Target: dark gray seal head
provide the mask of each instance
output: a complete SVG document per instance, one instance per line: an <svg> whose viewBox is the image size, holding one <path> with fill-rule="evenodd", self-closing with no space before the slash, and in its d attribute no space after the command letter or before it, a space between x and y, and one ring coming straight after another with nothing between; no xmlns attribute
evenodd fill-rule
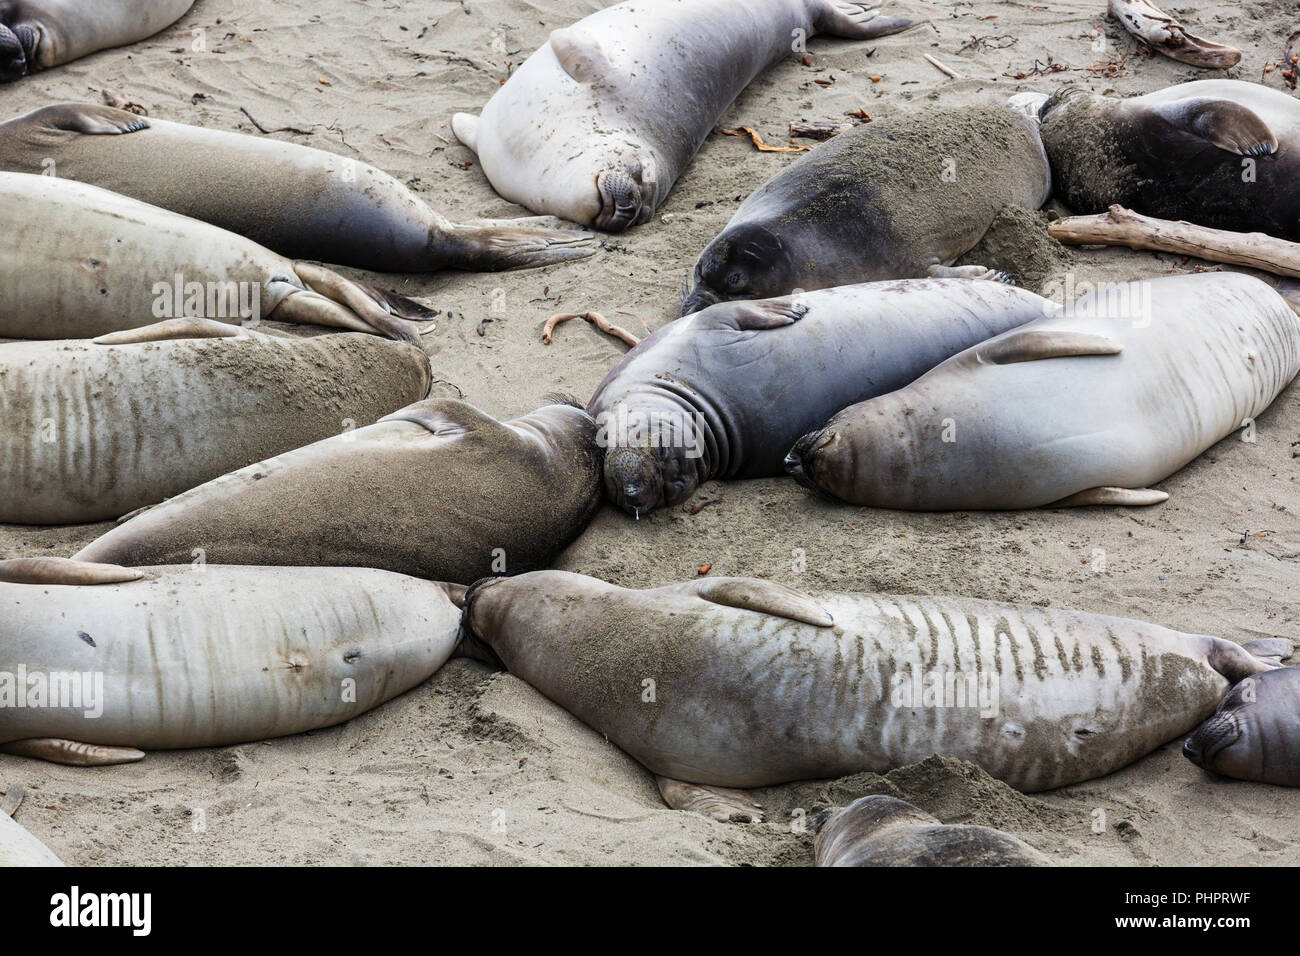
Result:
<svg viewBox="0 0 1300 956"><path fill-rule="evenodd" d="M29 24L9 22L13 17L4 17L5 22L0 22L0 82L13 82L27 75L31 70L30 64L35 63L36 49L39 39L38 33Z"/></svg>
<svg viewBox="0 0 1300 956"><path fill-rule="evenodd" d="M693 287L683 302L682 315L688 315L724 300L771 298L787 294L797 286L795 263L780 235L759 223L739 223L726 231L706 247L695 267Z"/></svg>
<svg viewBox="0 0 1300 956"><path fill-rule="evenodd" d="M1295 787L1300 785L1300 667L1285 667L1248 677L1232 688L1215 714L1202 724L1183 744L1183 754L1199 767L1225 777Z"/></svg>

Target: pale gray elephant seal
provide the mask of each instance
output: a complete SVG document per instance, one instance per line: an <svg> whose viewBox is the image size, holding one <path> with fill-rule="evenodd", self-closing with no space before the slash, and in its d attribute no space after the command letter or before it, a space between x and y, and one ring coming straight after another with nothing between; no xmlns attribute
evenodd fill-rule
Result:
<svg viewBox="0 0 1300 956"><path fill-rule="evenodd" d="M135 566L187 563L199 548L207 561L218 564L364 566L466 584L486 575L546 566L583 529L600 502L600 457L593 420L578 407L556 404L503 424L462 401L432 399L403 408L372 425L291 451L205 483L125 521L83 549L77 559Z"/></svg>
<svg viewBox="0 0 1300 956"><path fill-rule="evenodd" d="M498 270L538 266L591 255L596 250L573 245L591 237L560 221L546 219L449 221L391 176L371 166L332 153L266 137L257 137L146 118L106 106L63 104L41 108L0 125L0 170L49 174L90 184L230 230L289 258L316 260L387 272L422 272L451 267L479 270Z"/></svg>
<svg viewBox="0 0 1300 956"><path fill-rule="evenodd" d="M426 317L428 310L402 297L384 293L313 264L287 258L224 229L90 185L50 176L0 171L0 228L8 240L7 253L0 257L0 337L35 339L87 338L151 324L162 318L202 317L239 325L266 319L295 323L311 323L380 334L418 344L417 328L407 319Z"/></svg>
<svg viewBox="0 0 1300 956"><path fill-rule="evenodd" d="M193 4L193 0L38 0L5 0L0 5L0 82L12 81L35 72L64 64L98 51L133 43L154 35L181 18Z"/></svg>
<svg viewBox="0 0 1300 956"><path fill-rule="evenodd" d="M303 732L344 722L420 684L442 666L458 645L461 588L366 568L176 566L130 569L49 558L0 561L0 697L6 717L0 732L0 751L75 765L112 764L142 759L142 750L224 746Z"/></svg>
<svg viewBox="0 0 1300 956"><path fill-rule="evenodd" d="M1018 838L991 827L967 825L945 825L937 818L904 801L885 795L871 795L856 800L850 806L831 812L817 831L815 846L816 865L820 867L866 867L889 866L927 867L992 866L1051 866L1050 861L1041 853Z"/></svg>
<svg viewBox="0 0 1300 956"><path fill-rule="evenodd" d="M1247 678L1231 690L1215 713L1186 740L1183 747L1184 755L1198 766L1227 777L1300 788L1300 667L1285 667Z"/></svg>
<svg viewBox="0 0 1300 956"><path fill-rule="evenodd" d="M661 778L661 792L676 807L684 794L711 788L753 787L895 769L937 754L968 760L1019 790L1035 792L1106 775L1190 730L1209 715L1233 683L1274 666L1223 639L1180 633L1161 626L1072 610L1008 605L964 598L825 593L808 595L769 581L713 577L647 590L632 590L558 570L476 582L466 597L465 626L471 644L612 741ZM734 812L753 815L753 803L714 792L710 812L724 820Z"/></svg>
<svg viewBox="0 0 1300 956"><path fill-rule="evenodd" d="M787 458L787 470L804 485L853 504L917 510L1012 509L1085 505L1151 505L1168 499L1168 492L1152 488L1237 429L1248 428L1300 371L1300 319L1280 294L1260 279L1225 272L1151 279L1102 289L1069 303L1061 312L1005 334L951 358L903 389L850 407L798 441Z"/></svg>
<svg viewBox="0 0 1300 956"><path fill-rule="evenodd" d="M426 354L415 346L370 335L351 333L284 339L205 319L178 319L91 340L9 343L0 348L0 461L4 461L5 494L0 501L0 523L67 524L116 518L264 458L368 424L427 395L431 377Z"/></svg>
<svg viewBox="0 0 1300 956"><path fill-rule="evenodd" d="M42 842L11 818L22 802L24 793L21 787L11 787L0 801L0 867L60 867L64 864Z"/></svg>
<svg viewBox="0 0 1300 956"><path fill-rule="evenodd" d="M1047 299L999 283L965 279L916 279L838 287L780 299L721 303L662 327L629 352L600 385L587 407L600 426L597 439L605 451L605 488L609 499L633 515L687 500L705 480L779 476L791 444L849 404L898 389L947 358L975 344L1046 315L1056 307Z"/></svg>
<svg viewBox="0 0 1300 956"><path fill-rule="evenodd" d="M820 33L863 40L905 29L910 21L880 16L868 4L838 0L633 0L608 7L550 35L549 41L526 60L492 96L479 117L456 113L451 124L460 141L476 152L488 180L500 196L533 210L616 233L649 220L729 105L761 71L791 53L799 40Z"/></svg>
<svg viewBox="0 0 1300 956"><path fill-rule="evenodd" d="M882 119L840 134L800 158L763 184L742 203L723 232L706 246L694 269L693 286L681 309L685 315L722 300L768 298L793 292L875 280L936 275L984 275L980 266L948 267L951 262L976 245L1002 209L1010 204L1036 210L1050 195L1051 175L1035 121L1004 106L934 109Z"/></svg>
<svg viewBox="0 0 1300 956"><path fill-rule="evenodd" d="M1125 99L1096 95L1071 86L1054 94L1040 110L1042 137L1052 163L1057 193L1064 202L1080 213L1101 213L1116 203L1144 214L1235 231L1259 231L1294 241L1300 240L1300 102L1285 92L1248 81L1205 80L1179 84L1156 92Z"/></svg>

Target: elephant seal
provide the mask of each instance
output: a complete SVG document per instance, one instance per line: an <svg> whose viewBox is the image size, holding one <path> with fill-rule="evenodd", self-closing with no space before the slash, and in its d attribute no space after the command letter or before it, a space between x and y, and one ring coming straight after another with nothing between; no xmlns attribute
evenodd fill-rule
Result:
<svg viewBox="0 0 1300 956"><path fill-rule="evenodd" d="M722 300L769 298L803 290L892 278L964 275L988 276L982 267L948 265L977 244L1002 209L1010 204L1036 210L1051 194L1051 174L1035 122L1006 106L984 106L959 109L935 109L888 118L842 133L801 157L762 185L741 204L723 232L706 246L694 268L693 286L682 306L685 315Z"/></svg>
<svg viewBox="0 0 1300 956"><path fill-rule="evenodd" d="M499 195L539 213L548 213L613 233L649 220L730 104L760 72L791 53L794 42L819 33L861 40L898 32L910 21L880 16L865 3L827 0L633 0L605 8L568 27L556 30L491 97L479 117L459 112L451 122L456 137L477 154L485 175Z"/></svg>
<svg viewBox="0 0 1300 956"><path fill-rule="evenodd" d="M63 863L42 843L11 817L21 804L24 794L21 788L11 788L0 803L0 867L62 867Z"/></svg>
<svg viewBox="0 0 1300 956"><path fill-rule="evenodd" d="M0 696L6 718L0 733L0 751L74 765L103 765L143 759L141 748L156 750L222 746L299 733L344 722L416 686L438 670L457 647L462 588L365 568L321 568L182 566L131 569L51 558L0 561Z"/></svg>
<svg viewBox="0 0 1300 956"><path fill-rule="evenodd" d="M200 549L208 562L227 564L375 567L426 578L467 584L485 575L544 566L583 530L600 501L600 454L594 440L596 425L583 410L567 405L551 405L504 424L460 401L431 399L403 408L372 425L308 445L215 479L128 519L87 546L75 558L130 566L185 563Z"/></svg>
<svg viewBox="0 0 1300 956"><path fill-rule="evenodd" d="M1056 92L1040 109L1042 138L1051 161L1059 197L1079 213L1101 213L1114 203L1154 217L1190 221L1204 226L1237 231L1260 231L1296 242L1300 236L1300 104L1289 94L1250 81L1204 80L1179 84L1156 92L1125 99L1094 95L1073 86Z"/></svg>
<svg viewBox="0 0 1300 956"><path fill-rule="evenodd" d="M508 670L621 747L660 778L660 791L677 807L683 792L713 792L712 814L727 820L733 798L708 788L756 787L870 771L880 773L939 754L967 760L1023 792L1046 790L1109 774L1191 729L1212 713L1232 683L1274 666L1224 639L1175 632L1161 626L1071 610L1008 605L963 598L803 593L766 580L712 577L648 590L631 590L565 571L543 571L475 583L466 596L465 639L476 655L493 654ZM753 814L746 799L733 812Z"/></svg>
<svg viewBox="0 0 1300 956"><path fill-rule="evenodd" d="M786 468L803 485L853 504L916 510L1012 509L1085 505L1151 505L1168 499L1168 492L1152 488L1238 428L1250 426L1300 370L1300 319L1280 294L1258 278L1227 272L1151 279L1103 289L1070 303L1063 311L968 349L896 392L849 407L793 446Z"/></svg>
<svg viewBox="0 0 1300 956"><path fill-rule="evenodd" d="M7 491L0 503L0 523L68 524L116 518L264 458L355 428L425 397L431 378L426 354L415 346L354 332L306 338L280 338L206 319L180 319L89 340L9 343L0 348L0 459Z"/></svg>
<svg viewBox="0 0 1300 956"><path fill-rule="evenodd" d="M6 0L0 7L0 82L10 82L35 72L67 63L101 50L130 44L155 35L181 18L193 4L193 0Z"/></svg>
<svg viewBox="0 0 1300 956"><path fill-rule="evenodd" d="M1183 754L1197 766L1227 777L1300 788L1300 667L1284 667L1247 678L1228 693L1217 711L1186 740L1183 746Z"/></svg>
<svg viewBox="0 0 1300 956"><path fill-rule="evenodd" d="M237 324L265 319L295 323L312 323L386 335L416 344L419 338L408 318L426 317L428 311L412 301L374 289L313 264L290 260L227 230L90 185L45 175L0 172L0 225L9 241L9 253L0 258L0 336L29 339L87 338L150 324L161 318L196 316Z"/></svg>
<svg viewBox="0 0 1300 956"><path fill-rule="evenodd" d="M1043 316L1056 308L1048 299L998 283L965 279L917 279L844 286L779 299L721 303L662 327L629 352L601 384L587 408L601 426L597 439L605 450L605 490L612 501L633 515L687 500L703 482L715 478L747 478L780 475L788 448L802 435L851 403L898 389L947 358L979 342Z"/></svg>
<svg viewBox="0 0 1300 956"><path fill-rule="evenodd" d="M830 813L817 831L815 842L815 859L817 867L864 867L887 866L931 867L979 866L1051 866L1050 861L1040 852L1014 836L990 827L967 825L945 825L935 817L904 801L886 795L871 795L856 800L850 806Z"/></svg>
<svg viewBox="0 0 1300 956"><path fill-rule="evenodd" d="M48 173L100 187L229 230L282 255L387 272L424 272L449 267L491 271L538 266L591 255L595 249L573 247L591 236L555 219L481 220L455 224L430 208L401 182L373 167L321 150L282 141L145 118L107 106L62 104L45 107L0 124L0 170L29 173Z"/></svg>

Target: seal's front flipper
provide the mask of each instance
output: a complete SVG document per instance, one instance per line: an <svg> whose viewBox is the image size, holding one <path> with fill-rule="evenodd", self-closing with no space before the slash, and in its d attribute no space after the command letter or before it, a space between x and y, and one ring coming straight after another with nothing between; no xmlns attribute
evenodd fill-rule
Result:
<svg viewBox="0 0 1300 956"><path fill-rule="evenodd" d="M1242 645L1243 649L1253 656L1269 662L1280 665L1282 661L1291 657L1295 651L1295 644L1287 638L1271 638L1256 640Z"/></svg>
<svg viewBox="0 0 1300 956"><path fill-rule="evenodd" d="M775 329L793 324L807 315L810 310L808 306L797 303L789 297L760 301L734 301L728 304L725 316L726 322L743 331Z"/></svg>
<svg viewBox="0 0 1300 956"><path fill-rule="evenodd" d="M427 399L408 406L381 418L379 422L405 421L420 425L436 437L454 437L472 432L484 432L508 427L500 422L466 403L449 399Z"/></svg>
<svg viewBox="0 0 1300 956"><path fill-rule="evenodd" d="M477 144L480 116L464 113L457 113L452 116L451 124L453 132L459 141L477 154L478 150Z"/></svg>
<svg viewBox="0 0 1300 956"><path fill-rule="evenodd" d="M1100 505L1142 507L1161 503L1169 498L1169 493L1154 489L1129 489L1103 486L1080 492L1045 506L1051 508L1078 507Z"/></svg>
<svg viewBox="0 0 1300 956"><path fill-rule="evenodd" d="M195 316L166 320L138 328L105 334L92 339L92 345L120 345L186 339L230 338L249 334L242 327L210 319Z"/></svg>
<svg viewBox="0 0 1300 956"><path fill-rule="evenodd" d="M1278 147L1277 137L1268 125L1258 114L1246 107L1229 100L1199 98L1168 104L1160 111L1171 124L1205 140L1222 150L1244 156L1258 156L1275 153Z"/></svg>
<svg viewBox="0 0 1300 956"><path fill-rule="evenodd" d="M853 39L869 39L899 32L911 26L912 20L880 15L879 10L866 3L848 2L844 0L825 0L823 7L815 18L815 29L817 33Z"/></svg>
<svg viewBox="0 0 1300 956"><path fill-rule="evenodd" d="M687 783L655 774L656 783L666 804L673 809L699 813L720 822L758 823L763 821L762 808L741 791Z"/></svg>
<svg viewBox="0 0 1300 956"><path fill-rule="evenodd" d="M94 135L118 135L136 132L150 127L148 120L137 114L107 106L74 104L62 104L43 108L30 114L27 119L48 129Z"/></svg>
<svg viewBox="0 0 1300 956"><path fill-rule="evenodd" d="M15 584L88 586L137 581L145 576L141 570L107 564L52 557L12 559L0 562L0 582Z"/></svg>
<svg viewBox="0 0 1300 956"><path fill-rule="evenodd" d="M607 56L598 39L587 34L580 24L552 31L549 40L550 46L561 66L578 83L589 83L596 79L615 75Z"/></svg>
<svg viewBox="0 0 1300 956"><path fill-rule="evenodd" d="M794 589L769 581L745 578L718 578L691 583L691 587L700 598L715 604L777 616L819 627L831 627L834 623L833 617L814 599Z"/></svg>
<svg viewBox="0 0 1300 956"><path fill-rule="evenodd" d="M1009 274L980 265L953 266L938 264L934 264L927 267L927 275L932 278L961 278L994 281L1014 286L1014 281Z"/></svg>
<svg viewBox="0 0 1300 956"><path fill-rule="evenodd" d="M1055 358L1119 354L1123 347L1107 337L1095 334L1058 330L1031 330L1022 332L1014 332L979 348L976 354L981 363L1004 365Z"/></svg>
<svg viewBox="0 0 1300 956"><path fill-rule="evenodd" d="M0 745L0 752L71 766L103 766L134 762L144 759L145 753L135 748L87 744L59 738L32 738Z"/></svg>

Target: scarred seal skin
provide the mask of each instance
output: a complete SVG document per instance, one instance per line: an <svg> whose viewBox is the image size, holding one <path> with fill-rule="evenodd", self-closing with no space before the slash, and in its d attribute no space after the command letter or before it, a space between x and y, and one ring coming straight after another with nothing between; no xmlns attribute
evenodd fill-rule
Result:
<svg viewBox="0 0 1300 956"><path fill-rule="evenodd" d="M769 581L715 577L646 590L631 590L565 571L544 571L477 583L467 595L465 624L475 646L489 649L508 670L621 747L659 777L700 788L756 787L870 771L881 773L939 754L969 761L1021 791L1040 791L1107 775L1181 735L1210 715L1233 683L1276 666L1223 639L1176 632L1158 625L1070 610L1001 604L966 598L823 593L808 595Z"/></svg>
<svg viewBox="0 0 1300 956"><path fill-rule="evenodd" d="M88 765L139 760L145 750L222 746L293 734L344 722L412 688L437 671L457 647L462 588L364 568L230 567L195 565L133 569L38 557L0 562L0 670L11 677L10 695L30 695L33 682L43 677L52 696L56 686L80 678L81 698L63 705L24 706L21 700L1 711L0 751L66 763Z"/></svg>
<svg viewBox="0 0 1300 956"><path fill-rule="evenodd" d="M9 82L38 71L67 63L101 50L130 44L154 35L181 18L193 4L193 0L6 0L0 7L0 82Z"/></svg>
<svg viewBox="0 0 1300 956"><path fill-rule="evenodd" d="M90 340L9 343L0 348L0 480L6 491L0 502L0 523L69 524L115 518L267 457L365 425L426 395L431 379L427 356L416 346L352 332L308 338L282 338L203 319L182 319Z"/></svg>
<svg viewBox="0 0 1300 956"><path fill-rule="evenodd" d="M1250 677L1233 688L1215 713L1184 742L1183 754L1196 765L1226 777L1293 787L1300 787L1300 667L1285 667Z"/></svg>
<svg viewBox="0 0 1300 956"><path fill-rule="evenodd" d="M1168 499L1168 492L1153 488L1224 437L1253 423L1300 371L1300 319L1284 297L1259 278L1226 272L1152 279L1102 289L1069 303L1061 312L999 336L951 358L903 389L850 407L798 441L787 458L787 470L805 486L853 504L917 510L1008 509L1086 505L1151 505Z"/></svg>
<svg viewBox="0 0 1300 956"><path fill-rule="evenodd" d="M1286 93L1257 83L1233 80L1201 80L1122 100L1069 87L1052 95L1040 109L1042 137L1052 164L1058 197L1079 213L1100 213L1117 203L1142 214L1234 231L1258 231L1294 241L1300 240L1300 102Z"/></svg>
<svg viewBox="0 0 1300 956"><path fill-rule="evenodd" d="M451 124L458 139L476 153L488 179L500 196L531 209L615 233L649 220L732 101L764 69L791 53L797 41L820 33L861 40L898 32L910 21L880 15L867 4L834 0L636 0L605 8L568 27L552 32L547 42L524 62L490 99L479 116L456 114Z"/></svg>
<svg viewBox="0 0 1300 956"><path fill-rule="evenodd" d="M882 279L986 273L982 267L946 267L977 244L1002 209L1010 205L1036 210L1051 194L1051 175L1035 121L1000 104L956 109L934 109L882 119L838 135L795 161L754 191L738 208L726 228L704 248L694 268L693 286L681 309L687 315L721 300L755 299Z"/></svg>
<svg viewBox="0 0 1300 956"><path fill-rule="evenodd" d="M991 827L966 825L945 825L935 817L904 801L885 795L871 795L856 800L848 807L833 811L817 831L815 843L816 865L820 867L866 867L889 866L929 867L983 866L1051 866L1050 861L1041 853L1018 838Z"/></svg>
<svg viewBox="0 0 1300 956"><path fill-rule="evenodd" d="M396 179L370 165L332 153L268 137L257 137L143 117L108 106L67 103L44 107L0 124L0 170L32 174L47 173L96 186L232 231L282 255L387 272L424 272L450 267L477 270L499 270L539 266L592 255L594 249L577 246L591 235L555 219L483 220L456 224L437 212Z"/></svg>
<svg viewBox="0 0 1300 956"><path fill-rule="evenodd" d="M847 405L900 388L947 358L979 342L1051 313L1056 307L1047 299L1000 283L966 279L918 279L845 286L772 300L721 303L661 328L629 352L601 384L587 407L600 426L597 440L605 450L605 490L609 499L633 515L687 500L705 480L779 476L788 448L809 429L818 426Z"/></svg>
<svg viewBox="0 0 1300 956"><path fill-rule="evenodd" d="M463 402L431 398L398 411L369 426L299 448L212 480L127 520L84 548L77 559L135 566L189 562L198 548L209 562L221 564L375 567L431 579L467 584L485 575L544 567L581 532L600 502L600 452L595 443L595 422L582 410L566 404L550 405L504 424Z"/></svg>

